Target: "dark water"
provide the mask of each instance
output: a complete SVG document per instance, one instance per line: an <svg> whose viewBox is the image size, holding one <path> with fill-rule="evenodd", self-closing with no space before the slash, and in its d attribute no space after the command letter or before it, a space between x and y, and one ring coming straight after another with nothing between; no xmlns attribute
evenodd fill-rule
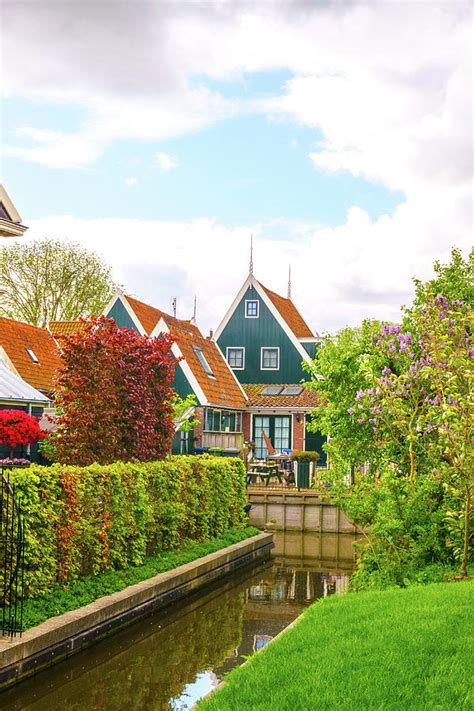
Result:
<svg viewBox="0 0 474 711"><path fill-rule="evenodd" d="M249 568L218 585L148 617L52 668L43 672L0 695L0 710L25 709L43 711L141 711L190 709L196 701L217 685L224 674L244 661L244 657L260 649L289 624L315 599L343 591L347 588L353 557L351 535L276 533L274 556L270 562Z"/></svg>

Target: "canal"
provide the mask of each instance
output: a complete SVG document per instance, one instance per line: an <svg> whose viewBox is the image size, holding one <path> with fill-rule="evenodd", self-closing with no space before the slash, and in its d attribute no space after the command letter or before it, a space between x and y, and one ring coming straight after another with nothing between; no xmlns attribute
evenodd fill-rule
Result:
<svg viewBox="0 0 474 711"><path fill-rule="evenodd" d="M267 643L294 620L313 600L346 591L353 564L353 536L346 534L324 534L292 532L274 533L275 547L271 561L244 570L192 597L149 616L78 654L1 694L0 707L3 711L26 709L33 711L158 711L191 709L194 703L216 686L225 674Z"/></svg>

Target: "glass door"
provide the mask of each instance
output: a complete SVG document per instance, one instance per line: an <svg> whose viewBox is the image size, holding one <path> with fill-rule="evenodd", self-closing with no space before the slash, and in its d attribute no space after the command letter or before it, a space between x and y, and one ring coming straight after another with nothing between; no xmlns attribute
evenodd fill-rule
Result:
<svg viewBox="0 0 474 711"><path fill-rule="evenodd" d="M263 436L263 431L271 440L270 433L270 417L266 416L254 416L254 441L256 445L255 454L255 459L265 459L269 453Z"/></svg>
<svg viewBox="0 0 474 711"><path fill-rule="evenodd" d="M291 449L291 416L264 416L256 415L254 418L254 433L253 438L256 445L255 456L258 459L265 459L268 455L268 451L263 434L263 430L269 438L275 450L279 453L284 449Z"/></svg>

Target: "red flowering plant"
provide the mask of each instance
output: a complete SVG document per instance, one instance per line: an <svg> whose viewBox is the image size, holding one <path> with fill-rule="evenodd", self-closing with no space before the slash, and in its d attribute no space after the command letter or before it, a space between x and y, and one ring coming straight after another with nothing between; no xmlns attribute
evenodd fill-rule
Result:
<svg viewBox="0 0 474 711"><path fill-rule="evenodd" d="M19 445L30 445L42 439L43 435L37 419L25 412L20 410L0 410L0 443L9 447L10 453L10 460L3 460L3 464L12 462L15 448Z"/></svg>

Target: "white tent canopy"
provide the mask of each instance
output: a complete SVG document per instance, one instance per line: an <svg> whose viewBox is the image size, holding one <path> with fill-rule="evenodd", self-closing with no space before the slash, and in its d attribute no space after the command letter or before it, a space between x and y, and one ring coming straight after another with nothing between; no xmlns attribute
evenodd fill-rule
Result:
<svg viewBox="0 0 474 711"><path fill-rule="evenodd" d="M49 401L47 397L24 381L24 380L14 373L5 365L4 361L0 357L0 401L2 404L10 402L12 404L30 404L44 407L49 405Z"/></svg>

